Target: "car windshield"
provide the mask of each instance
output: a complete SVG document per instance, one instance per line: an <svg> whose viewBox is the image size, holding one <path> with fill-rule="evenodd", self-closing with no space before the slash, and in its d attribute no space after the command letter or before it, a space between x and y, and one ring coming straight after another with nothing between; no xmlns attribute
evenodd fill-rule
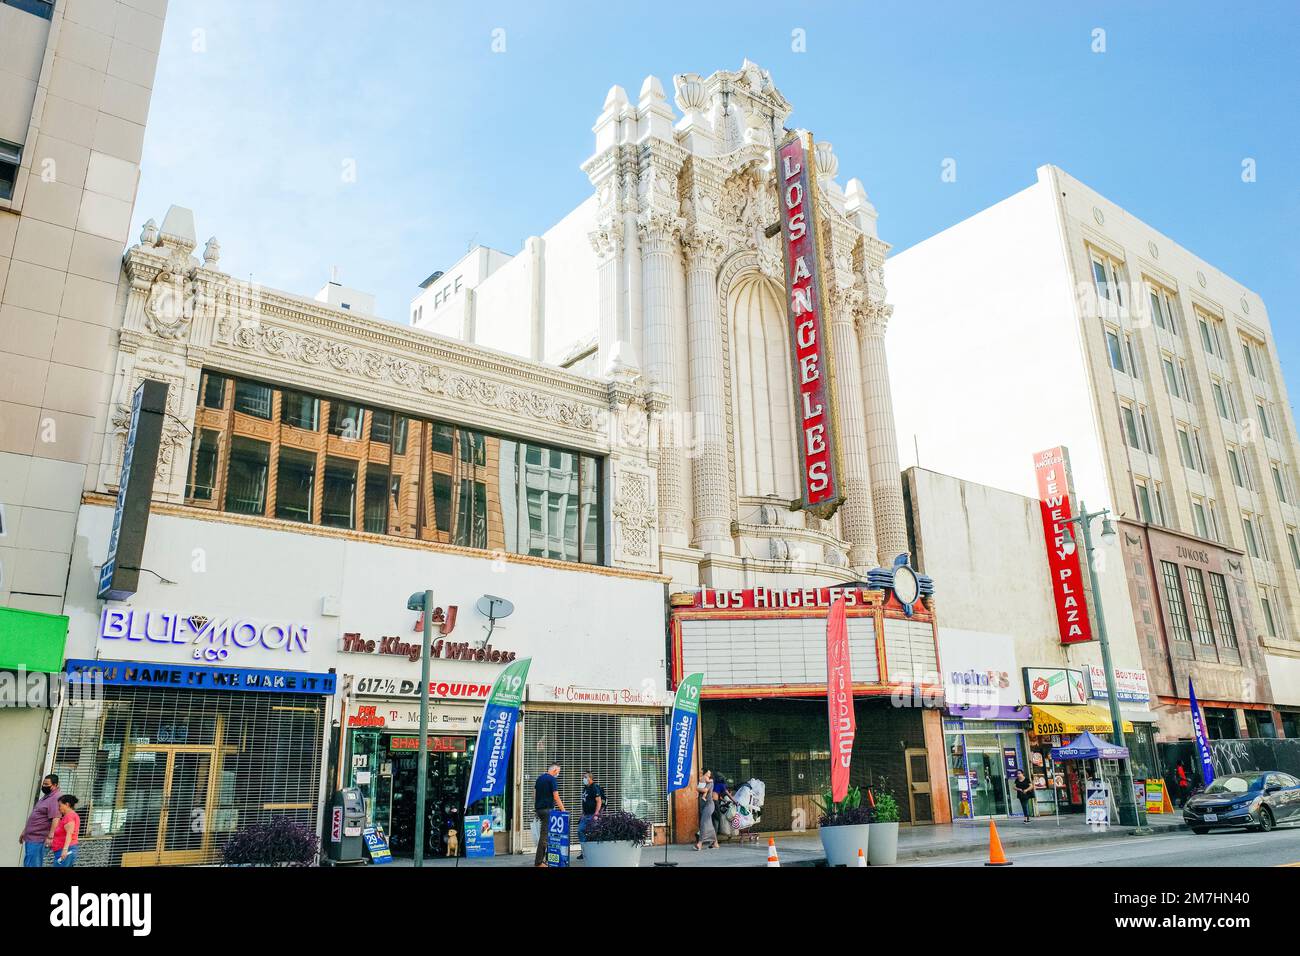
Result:
<svg viewBox="0 0 1300 956"><path fill-rule="evenodd" d="M1263 775L1230 775L1215 779L1206 790L1206 794L1242 794L1254 789L1261 779Z"/></svg>

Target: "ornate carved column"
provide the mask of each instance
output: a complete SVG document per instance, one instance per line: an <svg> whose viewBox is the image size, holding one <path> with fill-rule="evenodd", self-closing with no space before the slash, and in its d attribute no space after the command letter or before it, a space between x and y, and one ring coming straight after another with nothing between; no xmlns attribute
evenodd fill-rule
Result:
<svg viewBox="0 0 1300 956"><path fill-rule="evenodd" d="M830 324L833 373L832 385L845 500L839 511L842 532L849 545L849 565L861 576L878 565L871 473L867 449L867 432L862 375L854 320L855 308L861 302L862 294L857 289L839 290L831 296Z"/></svg>
<svg viewBox="0 0 1300 956"><path fill-rule="evenodd" d="M680 224L676 219L657 214L644 215L638 225L642 259L643 300L646 345L645 364L648 390L655 396L655 412L659 419L657 474L660 540L664 546L686 546L689 540L683 491L684 443L681 409L676 405L675 358L676 352L672 272L679 247Z"/></svg>
<svg viewBox="0 0 1300 956"><path fill-rule="evenodd" d="M882 565L889 566L897 555L908 551L904 506L884 336L893 307L881 301L869 301L859 327L862 371L866 402L866 431L879 558Z"/></svg>
<svg viewBox="0 0 1300 956"><path fill-rule="evenodd" d="M709 552L735 553L731 531L730 489L727 456L722 336L717 287L717 274L725 249L722 237L699 224L688 228L683 240L686 259L686 269L690 390L695 441L691 465L694 500L694 529L692 545Z"/></svg>

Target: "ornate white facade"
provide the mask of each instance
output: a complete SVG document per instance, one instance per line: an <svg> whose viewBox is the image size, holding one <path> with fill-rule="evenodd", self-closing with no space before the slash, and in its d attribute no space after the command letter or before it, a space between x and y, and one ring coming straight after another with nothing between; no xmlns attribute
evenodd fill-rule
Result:
<svg viewBox="0 0 1300 956"><path fill-rule="evenodd" d="M124 259L128 286L103 453L98 463L97 491L113 491L118 484L133 392L144 377L170 385L154 500L183 504L201 375L205 368L506 435L515 436L605 457L605 535L609 565L639 571L659 569L653 466L643 436L648 434L645 398L618 381L600 381L339 309L318 301L248 284L220 271L218 242L210 239L199 262L189 212L173 206L161 231L151 219Z"/></svg>
<svg viewBox="0 0 1300 956"><path fill-rule="evenodd" d="M790 583L791 573L818 582L859 578L908 549L884 341L889 314L882 269L888 246L876 235L876 212L859 180L837 183L838 161L829 142L816 144L824 280L845 503L830 521L790 509L800 497L791 355L780 236L767 234L777 221L774 151L793 109L766 72L747 60L739 70L674 77L676 112L659 78L647 77L634 103L620 86L612 87L594 124L595 152L583 165L595 195L476 288L480 310L470 323L480 341L531 343L532 354L562 361L585 354L582 348L556 352L574 339L574 302L590 306L586 339L594 341L593 367L656 415L647 463L655 468L657 528L663 569L679 587ZM574 249L586 238L595 254ZM550 328L536 334L539 315Z"/></svg>

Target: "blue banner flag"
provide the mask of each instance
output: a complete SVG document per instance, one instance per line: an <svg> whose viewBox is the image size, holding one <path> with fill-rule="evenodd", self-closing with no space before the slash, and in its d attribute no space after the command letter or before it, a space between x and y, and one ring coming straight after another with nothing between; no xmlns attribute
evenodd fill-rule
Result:
<svg viewBox="0 0 1300 956"><path fill-rule="evenodd" d="M494 683L486 703L474 754L465 804L466 809L476 802L505 792L509 779L509 760L513 737L531 658L524 658L513 662L503 670Z"/></svg>
<svg viewBox="0 0 1300 956"><path fill-rule="evenodd" d="M1205 729L1203 716L1196 697L1193 682L1189 677L1189 696L1192 722L1195 740L1204 786L1208 787L1215 778L1212 756L1208 744L1208 736Z"/></svg>
<svg viewBox="0 0 1300 956"><path fill-rule="evenodd" d="M670 729L668 772L668 794L690 785L696 727L698 716L700 693L703 677L702 673L695 673L684 678L677 690Z"/></svg>

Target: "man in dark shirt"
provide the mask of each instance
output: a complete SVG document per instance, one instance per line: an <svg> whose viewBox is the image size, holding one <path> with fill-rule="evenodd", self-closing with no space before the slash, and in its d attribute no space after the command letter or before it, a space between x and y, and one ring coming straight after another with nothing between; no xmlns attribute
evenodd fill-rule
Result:
<svg viewBox="0 0 1300 956"><path fill-rule="evenodd" d="M558 779L562 766L556 761L550 765L547 771L538 777L535 784L535 812L540 826L535 861L536 867L545 867L548 844L550 812L554 809L563 811L565 808L558 790Z"/></svg>
<svg viewBox="0 0 1300 956"><path fill-rule="evenodd" d="M602 810L606 800L604 789L595 781L593 772L589 771L584 774L584 785L582 791L582 811L578 828L578 836L580 845L585 839L586 829L590 823ZM581 851L577 859L583 859Z"/></svg>
<svg viewBox="0 0 1300 956"><path fill-rule="evenodd" d="M19 841L23 848L23 867L43 867L45 851L52 845L53 836L60 818L58 805L61 794L58 775L51 773L41 780L41 794L29 816Z"/></svg>

